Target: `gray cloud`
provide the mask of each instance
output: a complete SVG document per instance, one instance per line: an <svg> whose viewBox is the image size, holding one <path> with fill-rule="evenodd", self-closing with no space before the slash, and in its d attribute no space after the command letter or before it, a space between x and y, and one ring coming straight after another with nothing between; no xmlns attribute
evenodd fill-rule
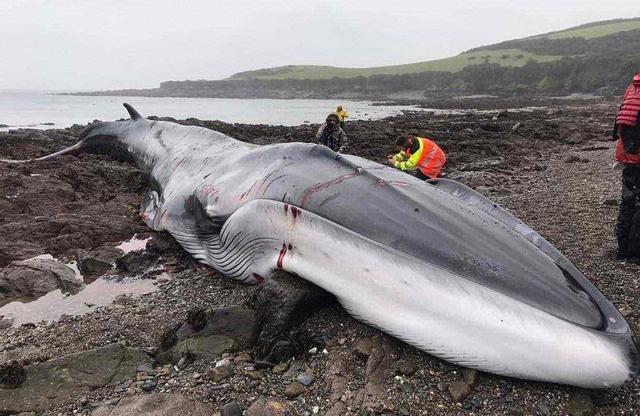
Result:
<svg viewBox="0 0 640 416"><path fill-rule="evenodd" d="M0 65L0 89L19 89L80 90L153 87L166 80L201 79L219 79L243 70L290 64L313 64L360 67L407 63L447 57L477 46L561 29L593 21L624 17L637 8L637 0L621 0L614 2L565 0L457 1L429 1L325 0L290 1L200 0L179 2L162 0L121 1L69 1L1 0L0 5L0 36L2 43Z"/></svg>

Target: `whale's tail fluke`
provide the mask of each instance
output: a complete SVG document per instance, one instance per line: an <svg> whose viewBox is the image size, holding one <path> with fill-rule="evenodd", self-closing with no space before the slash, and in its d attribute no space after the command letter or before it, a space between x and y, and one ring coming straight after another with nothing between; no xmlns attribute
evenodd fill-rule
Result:
<svg viewBox="0 0 640 416"><path fill-rule="evenodd" d="M137 120L143 118L131 105L127 103L123 103L123 105L127 110L132 120Z"/></svg>

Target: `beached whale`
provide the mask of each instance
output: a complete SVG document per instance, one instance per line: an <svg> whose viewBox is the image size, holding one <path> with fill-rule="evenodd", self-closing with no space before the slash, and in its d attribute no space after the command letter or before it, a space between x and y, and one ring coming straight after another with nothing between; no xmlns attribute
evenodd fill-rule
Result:
<svg viewBox="0 0 640 416"><path fill-rule="evenodd" d="M426 183L396 170L355 156L337 154L323 146L301 143L288 143L260 146L244 143L213 130L145 119L126 103L131 120L93 124L85 129L78 144L42 159L80 151L92 151L134 161L148 175L151 188L140 210L144 220L154 230L167 230L191 255L228 276L249 283L259 283L276 269L292 272L334 294L352 315L428 353L454 363L501 375L594 388L618 386L638 375L640 359L639 342L620 313L585 276L537 233L491 201L460 183L443 179Z"/></svg>

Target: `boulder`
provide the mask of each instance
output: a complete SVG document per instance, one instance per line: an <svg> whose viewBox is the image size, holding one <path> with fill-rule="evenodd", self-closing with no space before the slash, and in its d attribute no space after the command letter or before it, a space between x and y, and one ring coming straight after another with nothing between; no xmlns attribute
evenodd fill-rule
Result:
<svg viewBox="0 0 640 416"><path fill-rule="evenodd" d="M322 308L335 303L334 296L320 288L294 275L283 272L276 272L260 286L256 295L256 311L261 330L258 340L257 357L267 362L280 363L303 351L304 347L300 336L291 334L289 331L311 314Z"/></svg>
<svg viewBox="0 0 640 416"><path fill-rule="evenodd" d="M77 293L84 287L84 283L77 279L73 270L56 260L44 259L31 259L22 261L15 261L0 272L0 306L15 300L29 301L34 300L52 291L59 289L65 293Z"/></svg>
<svg viewBox="0 0 640 416"><path fill-rule="evenodd" d="M245 349L253 345L257 336L257 322L253 311L234 304L234 306L219 308L206 311L202 310L190 311L184 322L169 332L163 341L160 359L174 361L182 356L189 355L204 358L214 358L222 353Z"/></svg>
<svg viewBox="0 0 640 416"><path fill-rule="evenodd" d="M151 365L151 360L147 354L137 349L123 347L119 344L111 344L101 348L77 353L40 363L30 365L23 368L24 372L21 383L13 388L0 388L0 414L9 414L32 411L39 412L47 410L60 403L77 398L80 395L92 390L109 384L113 385L136 378L136 370L139 365Z"/></svg>
<svg viewBox="0 0 640 416"><path fill-rule="evenodd" d="M76 255L78 267L85 277L89 276L93 276L97 277L105 273L114 267L116 261L124 255L124 251L114 247L108 246L101 246L89 251L79 250Z"/></svg>
<svg viewBox="0 0 640 416"><path fill-rule="evenodd" d="M161 416L187 415L192 416L209 416L214 414L214 408L210 405L190 398L184 395L175 393L154 393L137 396L127 397L120 400L114 408L108 402L100 406L91 413L91 416L128 416L132 415Z"/></svg>

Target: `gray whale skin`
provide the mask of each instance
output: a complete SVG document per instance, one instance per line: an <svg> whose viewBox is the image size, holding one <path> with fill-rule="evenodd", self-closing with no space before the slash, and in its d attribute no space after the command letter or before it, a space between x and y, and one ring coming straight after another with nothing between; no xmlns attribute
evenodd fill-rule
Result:
<svg viewBox="0 0 640 416"><path fill-rule="evenodd" d="M41 159L82 151L92 151L134 161L149 177L151 188L141 208L142 218L151 229L168 231L193 257L230 277L253 284L262 282L275 268L291 272L333 293L351 315L437 357L459 365L506 376L592 388L616 387L636 377L639 370L639 341L615 307L571 262L528 226L480 194L455 181L442 179L425 183L399 171L359 157L335 153L317 144L287 143L260 146L244 143L210 129L144 119L126 103L131 119L89 125L76 145Z"/></svg>

